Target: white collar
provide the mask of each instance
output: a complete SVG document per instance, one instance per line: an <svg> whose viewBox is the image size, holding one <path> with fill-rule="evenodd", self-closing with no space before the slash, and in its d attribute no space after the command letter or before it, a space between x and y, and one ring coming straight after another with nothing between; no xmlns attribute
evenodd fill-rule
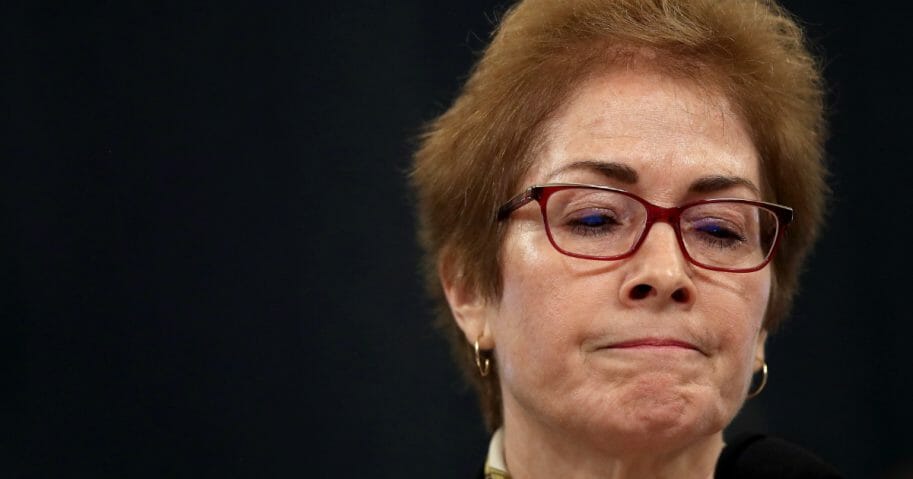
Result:
<svg viewBox="0 0 913 479"><path fill-rule="evenodd" d="M510 478L504 457L503 432L503 428L499 428L494 434L490 442L485 468L485 477L509 479Z"/></svg>

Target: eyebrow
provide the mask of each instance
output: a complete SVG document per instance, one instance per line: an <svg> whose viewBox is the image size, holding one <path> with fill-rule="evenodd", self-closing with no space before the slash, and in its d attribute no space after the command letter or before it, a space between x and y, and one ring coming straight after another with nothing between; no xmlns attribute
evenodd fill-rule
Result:
<svg viewBox="0 0 913 479"><path fill-rule="evenodd" d="M699 178L693 182L689 187L689 192L696 193L710 193L723 190L734 187L741 186L746 187L752 191L755 195L760 196L760 190L755 184L748 179L736 176L711 175Z"/></svg>
<svg viewBox="0 0 913 479"><path fill-rule="evenodd" d="M638 173L632 168L626 165L620 163L590 160L584 160L571 163L556 170L549 175L550 179L564 172L576 170L585 170L598 173L607 178L617 180L627 184L636 184L639 178Z"/></svg>
<svg viewBox="0 0 913 479"><path fill-rule="evenodd" d="M597 173L609 179L613 179L629 185L637 184L639 177L637 171L627 165L616 162L588 160L574 162L558 169L549 175L549 179L567 171L584 170ZM710 193L738 186L746 187L760 197L760 190L753 182L745 178L737 176L709 175L697 179L691 183L688 189L689 193Z"/></svg>

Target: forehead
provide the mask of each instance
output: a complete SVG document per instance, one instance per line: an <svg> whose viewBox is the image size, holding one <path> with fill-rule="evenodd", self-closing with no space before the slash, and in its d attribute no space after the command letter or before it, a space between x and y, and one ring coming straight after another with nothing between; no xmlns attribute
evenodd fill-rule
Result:
<svg viewBox="0 0 913 479"><path fill-rule="evenodd" d="M688 184L694 179L710 175L742 177L760 186L758 154L740 116L736 114L729 101L712 89L700 87L691 81L671 78L652 71L622 69L596 76L584 82L545 128L543 149L526 178L527 184L562 181L584 181L576 178L552 177L553 173L572 163L580 161L601 161L621 163L637 171L639 179L638 189L658 189L657 195L674 194L678 184Z"/></svg>

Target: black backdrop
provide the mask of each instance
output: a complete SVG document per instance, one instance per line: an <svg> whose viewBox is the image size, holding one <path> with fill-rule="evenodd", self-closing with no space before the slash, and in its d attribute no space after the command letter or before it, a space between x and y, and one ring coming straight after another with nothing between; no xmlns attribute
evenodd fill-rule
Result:
<svg viewBox="0 0 913 479"><path fill-rule="evenodd" d="M0 166L0 229L3 392L0 462L4 477L409 477L469 478L487 447L474 399L455 373L420 288L411 204L405 176L418 127L448 105L504 3L403 0L392 6L365 1L307 6L306 2L249 4L233 1L165 7L154 2L34 3L2 6L4 152ZM827 60L833 123L829 147L834 191L829 226L810 264L793 318L769 343L770 384L762 396L751 401L733 427L762 429L808 446L853 476L885 478L911 467L913 412L910 293L911 117L909 30L903 15L878 2L851 8L839 1L789 2Z"/></svg>

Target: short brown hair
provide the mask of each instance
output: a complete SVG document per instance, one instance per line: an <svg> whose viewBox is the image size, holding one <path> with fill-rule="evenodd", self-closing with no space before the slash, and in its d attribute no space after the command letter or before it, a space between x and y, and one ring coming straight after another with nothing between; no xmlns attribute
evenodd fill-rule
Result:
<svg viewBox="0 0 913 479"><path fill-rule="evenodd" d="M518 191L518 183L532 164L544 126L581 82L594 73L625 61L617 53L645 49L656 54L653 67L662 73L690 78L700 83L710 83L732 102L745 121L760 155L765 200L790 205L797 215L773 262L772 288L764 326L772 331L787 314L795 293L801 266L820 229L827 191L823 161L824 142L823 89L819 65L810 53L802 31L789 14L772 0L525 0L506 12L490 43L451 108L429 124L414 158L412 180L417 194L420 243L424 248L427 287L438 303L440 325L449 333L458 362L480 393L483 411L491 429L502 423L497 371L482 379L474 368L472 349L453 320L440 286L438 267L443 258L454 267L446 273L492 301L500 297L502 285L499 258L502 232L495 220L497 208Z"/></svg>

